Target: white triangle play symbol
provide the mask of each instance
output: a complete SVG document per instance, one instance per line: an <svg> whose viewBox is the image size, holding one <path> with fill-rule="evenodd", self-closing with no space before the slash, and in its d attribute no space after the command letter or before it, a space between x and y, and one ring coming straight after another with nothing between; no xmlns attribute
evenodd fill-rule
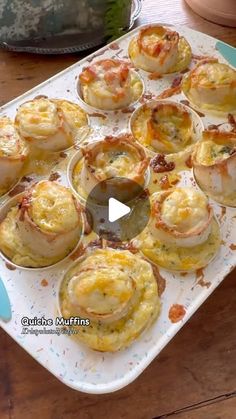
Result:
<svg viewBox="0 0 236 419"><path fill-rule="evenodd" d="M109 198L109 203L108 214L109 222L113 222L116 221L126 215L130 213L131 209L126 205L119 201L114 198Z"/></svg>

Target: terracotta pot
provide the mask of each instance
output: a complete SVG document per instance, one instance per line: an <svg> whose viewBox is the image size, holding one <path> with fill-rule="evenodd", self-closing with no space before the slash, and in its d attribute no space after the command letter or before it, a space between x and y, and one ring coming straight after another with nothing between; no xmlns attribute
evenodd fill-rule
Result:
<svg viewBox="0 0 236 419"><path fill-rule="evenodd" d="M185 0L190 7L198 14L204 18L213 22L232 27L236 27L236 4L235 0Z"/></svg>

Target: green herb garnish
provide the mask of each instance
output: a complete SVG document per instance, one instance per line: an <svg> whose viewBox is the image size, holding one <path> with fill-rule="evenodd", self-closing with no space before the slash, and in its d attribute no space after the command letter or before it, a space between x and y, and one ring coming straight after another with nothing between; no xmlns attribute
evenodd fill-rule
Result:
<svg viewBox="0 0 236 419"><path fill-rule="evenodd" d="M231 154L232 150L233 149L229 146L224 146L220 149L220 153L225 154L223 153Z"/></svg>
<svg viewBox="0 0 236 419"><path fill-rule="evenodd" d="M111 40L116 39L126 33L124 26L124 22L128 22L130 13L131 5L131 0L107 0L107 6L105 14L105 36Z"/></svg>

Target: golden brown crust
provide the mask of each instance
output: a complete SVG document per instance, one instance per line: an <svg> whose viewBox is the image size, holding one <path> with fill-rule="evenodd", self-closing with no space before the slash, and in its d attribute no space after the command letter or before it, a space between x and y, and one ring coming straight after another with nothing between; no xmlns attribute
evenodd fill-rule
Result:
<svg viewBox="0 0 236 419"><path fill-rule="evenodd" d="M51 232L45 231L42 232L41 228L37 225L30 215L30 213L29 212L32 200L32 194L34 187L38 184L34 184L31 189L25 192L19 203L19 221L23 222L26 221L32 230L35 230L42 233L47 239L49 243L56 239L57 238L64 235L67 231L63 231L55 233ZM82 209L80 206L79 202L77 201L73 195L72 194L72 199L74 203L75 208L78 214L78 224L80 219L82 215Z"/></svg>
<svg viewBox="0 0 236 419"><path fill-rule="evenodd" d="M212 220L213 214L213 210L212 208L208 203L207 208L208 214L208 218L205 224L194 231L195 232L191 231L191 233L187 232L180 232L178 231L173 227L168 226L163 220L161 215L162 205L165 200L173 191L172 189L162 192L159 199L155 201L152 207L152 216L155 218L156 222L155 226L159 229L163 230L164 232L168 233L174 237L174 238L179 239L198 236L203 233L202 232L202 231L207 229L210 224Z"/></svg>
<svg viewBox="0 0 236 419"><path fill-rule="evenodd" d="M179 41L179 35L176 31L172 31L168 29L161 26L148 26L148 27L141 29L138 36L137 41L140 52L143 52L150 56L154 57L159 56L160 62L162 65L168 56L170 50L173 46L177 46ZM146 45L143 41L144 36L147 36L152 33L154 31L161 36L163 36L163 38L159 40L153 45Z"/></svg>
<svg viewBox="0 0 236 419"><path fill-rule="evenodd" d="M132 175L132 179L138 183L142 180L148 167L149 159L146 154L143 148L136 142L131 134L126 133L118 136L106 136L103 141L100 141L94 144L82 149L83 154L85 159L85 163L89 171L91 176L98 182L101 180L96 177L93 166L96 155L100 152L101 148L106 152L112 148L112 147L121 146L128 150L135 152L139 158L139 162L136 167L136 172Z"/></svg>
<svg viewBox="0 0 236 419"><path fill-rule="evenodd" d="M193 167L201 167L202 170L206 170L206 172L210 166L213 170L217 168L221 168L223 172L225 166L230 162L235 160L235 165L236 163L236 133L219 131L217 130L212 130L208 131L206 130L204 131L203 132L202 141L206 141L210 140L216 143L221 144L225 143L225 145L231 144L233 145L235 150L229 157L219 160L218 161L211 164L205 165L201 163L199 163L197 159L197 155L198 147L200 143L197 143L192 154L192 159Z"/></svg>

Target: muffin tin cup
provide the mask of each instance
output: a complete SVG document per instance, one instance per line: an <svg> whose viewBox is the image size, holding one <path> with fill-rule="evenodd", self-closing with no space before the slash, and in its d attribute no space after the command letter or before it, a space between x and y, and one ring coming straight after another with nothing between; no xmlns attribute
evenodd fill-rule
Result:
<svg viewBox="0 0 236 419"><path fill-rule="evenodd" d="M203 269L215 260L217 255L218 254L220 249L218 249L212 257L212 258L208 260L207 264L200 268L195 268L187 270L181 269L175 269L167 268L155 262L144 253L141 247L138 246L139 251L144 258L145 258L151 263L158 266L167 272L172 272L178 274L183 272L188 274L189 273L194 273L196 270ZM218 227L220 238L221 236L221 232L219 220L217 218L215 214L213 214L213 217L211 223L216 223ZM153 204L156 195L157 197L161 192L156 192L151 196L152 204ZM149 223L146 228L149 233L147 234L150 234L150 228ZM133 241L134 247L137 240L136 237Z"/></svg>
<svg viewBox="0 0 236 419"><path fill-rule="evenodd" d="M79 76L77 77L76 88L75 87L77 97L82 108L89 112L93 113L113 115L118 112L122 112L122 110L129 108L131 108L137 104L141 98L144 93L146 88L145 83L143 79L137 71L134 69L131 70L132 74L135 74L142 84L142 91L138 98L135 100L130 102L127 106L123 106L113 110L96 108L89 104L85 102L83 98Z"/></svg>
<svg viewBox="0 0 236 419"><path fill-rule="evenodd" d="M164 270L166 272L172 272L173 274L177 274L177 275L181 273L188 274L193 274L197 271L202 270L207 267L210 263L214 262L219 254L220 250L219 248L214 255L210 258L204 266L196 268L188 269L189 270L179 269L173 269L165 267L162 265L155 262L145 254L142 250L143 249L139 249L141 255L148 261L153 264L158 266L159 268ZM220 227L218 219L214 216L213 219L213 223L215 220L220 230Z"/></svg>
<svg viewBox="0 0 236 419"><path fill-rule="evenodd" d="M150 23L141 27L141 29L146 28L146 27L153 28L157 26L162 26L170 29L171 31L173 27L173 31L176 29L173 24L167 23L160 22L156 23ZM163 73L160 75L165 77L168 76L174 76L174 77L184 70L186 70L186 67L178 71L174 70L175 71L168 71L165 73ZM138 67L137 67L139 70L148 75L155 73L152 71L145 70L144 68ZM185 40L189 47L191 48L191 46L185 36ZM128 51L129 58L133 65L134 65L129 53Z"/></svg>
<svg viewBox="0 0 236 419"><path fill-rule="evenodd" d="M69 186L73 192L80 200L85 206L86 204L86 199L88 198L88 194L84 190L84 196L80 194L80 193L76 188L73 181L73 175L75 167L79 161L83 159L83 155L81 150L80 150L75 154L73 155L68 165L67 170L67 179ZM145 174L145 182L143 186L144 189L148 187L150 181L151 175L150 168L148 167ZM96 140L97 143L101 140ZM102 205L97 204L98 207Z"/></svg>
<svg viewBox="0 0 236 419"><path fill-rule="evenodd" d="M236 112L236 108L235 110L227 111L229 112L213 109L209 109L202 107L194 102L189 95L187 95L181 88L181 93L184 99L189 102L189 104L193 109L195 112L196 113L202 114L204 116L206 115L210 117L221 118L227 118L228 114L230 113L234 113ZM188 75L187 73L185 77L189 76Z"/></svg>
<svg viewBox="0 0 236 419"><path fill-rule="evenodd" d="M39 272L48 270L52 268L58 267L66 261L70 259L70 257L79 247L82 241L84 234L85 224L84 215L82 212L82 218L81 235L79 240L74 249L66 256L62 259L54 263L47 266L39 267L27 267L19 265L15 263L9 258L0 250L0 256L8 263L13 267L21 270ZM20 202L20 199L24 196L24 192L21 193L16 195L12 198L5 202L3 204L0 208L0 223L5 219L9 211Z"/></svg>
<svg viewBox="0 0 236 419"><path fill-rule="evenodd" d="M28 142L25 140L28 145L29 149L29 152L28 159L30 155L30 147L32 147L32 150L35 150L46 154L47 153L50 155L59 155L60 153L69 151L77 145L77 146L85 140L88 136L91 129L91 122L89 116L86 112L82 107L80 107L85 114L86 118L87 125L81 126L83 127L78 128L78 134L76 134L74 144L73 144L68 147L57 150L52 150L48 149L45 147L41 147L37 146L37 141L37 140L30 141ZM42 95L44 98L50 100L62 100L61 98L51 97L45 96L47 95ZM76 138L80 136L79 135L80 131L82 134L82 140L78 141L76 141ZM80 106L75 102L73 102L69 100L65 100L68 102L74 105ZM31 99L32 102L35 99L39 98L41 95L38 95ZM26 101L21 104L27 103L27 101ZM41 140L38 140L39 144Z"/></svg>
<svg viewBox="0 0 236 419"><path fill-rule="evenodd" d="M137 142L146 150L146 152L153 156L159 153L169 155L167 154L177 155L177 154L185 151L185 148L184 148L178 152L174 153L166 153L152 150L152 147L148 148L137 139L134 133L133 127L134 123L142 109L147 106L151 108L158 104L172 104L176 105L181 109L188 112L191 116L193 124L193 128L194 132L195 140L192 144L196 143L200 139L202 131L204 130L204 125L201 119L196 112L189 107L177 101L167 99L157 100L153 99L138 107L136 109L132 114L129 123L129 130L132 134Z"/></svg>
<svg viewBox="0 0 236 419"><path fill-rule="evenodd" d="M90 247L85 250L83 254L81 255L65 269L59 279L56 289L56 311L58 316L62 318L66 318L63 315L61 305L62 307L61 293L62 287L64 283L67 274L94 252L94 250L99 249L103 249L103 247ZM153 325L152 321L139 334L138 338L144 335ZM148 263L153 269L153 265L151 261L149 261L140 251L139 257ZM115 250L128 252L128 251L120 248L115 249L109 246L105 246L104 249L115 251ZM102 354L114 354L121 351L119 350L113 351L101 351ZM77 343L80 343L86 349L87 345L80 341L77 337ZM158 290L158 296L161 303L161 297L162 293L161 290ZM73 329L73 326L62 326L68 329ZM158 321L160 315L159 311L156 321ZM78 313L77 317L83 319L86 317L81 317ZM77 334L72 335L76 341ZM123 351L128 348L129 344L126 348L120 349ZM94 349L88 348L90 351ZM95 350L96 352L100 352L99 350ZM153 274L155 277L154 269Z"/></svg>
<svg viewBox="0 0 236 419"><path fill-rule="evenodd" d="M232 209L236 208L236 197L235 200L235 204L233 205L227 204L224 200L224 199L221 200L217 200L217 196L216 196L207 190L208 189L201 186L200 185L195 175L194 168L192 168L192 173L194 180L196 184L199 189L200 190L205 194L213 201L218 205L221 205L227 208L232 208ZM236 193L235 194L236 196Z"/></svg>

